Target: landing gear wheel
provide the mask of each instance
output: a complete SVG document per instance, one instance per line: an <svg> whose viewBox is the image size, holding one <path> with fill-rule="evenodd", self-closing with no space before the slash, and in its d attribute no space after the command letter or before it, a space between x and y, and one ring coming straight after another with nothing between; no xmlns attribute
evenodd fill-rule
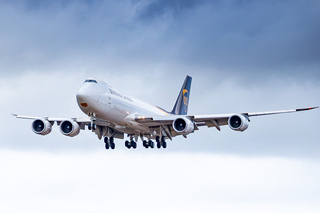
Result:
<svg viewBox="0 0 320 213"><path fill-rule="evenodd" d="M157 143L160 142L160 137L158 136L156 136L156 141Z"/></svg>
<svg viewBox="0 0 320 213"><path fill-rule="evenodd" d="M105 143L105 148L108 149L109 149L109 143Z"/></svg>
<svg viewBox="0 0 320 213"><path fill-rule="evenodd" d="M88 130L91 130L91 123L89 123L88 126Z"/></svg>
<svg viewBox="0 0 320 213"><path fill-rule="evenodd" d="M166 142L162 142L162 147L165 148L167 147L167 143Z"/></svg>
<svg viewBox="0 0 320 213"><path fill-rule="evenodd" d="M95 130L96 130L96 124L93 123L92 125L92 129Z"/></svg>
<svg viewBox="0 0 320 213"><path fill-rule="evenodd" d="M162 136L161 138L161 142L164 143L165 141L165 136Z"/></svg>
<svg viewBox="0 0 320 213"><path fill-rule="evenodd" d="M135 150L137 146L137 143L133 141L131 141L131 145Z"/></svg>
<svg viewBox="0 0 320 213"><path fill-rule="evenodd" d="M115 143L110 141L110 147L111 149L115 149Z"/></svg>
<svg viewBox="0 0 320 213"><path fill-rule="evenodd" d="M131 147L131 143L129 141L125 141L125 148L126 146L129 150Z"/></svg>
<svg viewBox="0 0 320 213"><path fill-rule="evenodd" d="M159 142L157 142L157 148L160 149L161 147L161 143Z"/></svg>
<svg viewBox="0 0 320 213"><path fill-rule="evenodd" d="M154 142L151 140L149 140L149 146L152 148L154 148Z"/></svg>
<svg viewBox="0 0 320 213"><path fill-rule="evenodd" d="M108 137L105 137L104 140L105 143L108 143L109 139L108 141Z"/></svg>
<svg viewBox="0 0 320 213"><path fill-rule="evenodd" d="M148 148L148 144L146 140L143 141L143 146L146 148Z"/></svg>

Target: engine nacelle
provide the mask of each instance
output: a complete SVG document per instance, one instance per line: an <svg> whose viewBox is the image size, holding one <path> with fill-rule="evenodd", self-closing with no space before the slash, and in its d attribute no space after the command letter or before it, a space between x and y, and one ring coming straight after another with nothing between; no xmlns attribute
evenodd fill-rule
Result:
<svg viewBox="0 0 320 213"><path fill-rule="evenodd" d="M42 119L36 119L38 120L34 120L32 124L32 129L34 133L41 135L46 135L50 133L52 129L52 125L48 120Z"/></svg>
<svg viewBox="0 0 320 213"><path fill-rule="evenodd" d="M194 131L194 125L192 121L186 118L182 117L183 118L178 118L174 120L172 125L174 130L178 133L181 134L188 134Z"/></svg>
<svg viewBox="0 0 320 213"><path fill-rule="evenodd" d="M60 130L62 134L66 136L73 137L79 134L80 130L80 127L78 123L74 121L70 120L64 120L66 121L62 121L60 125Z"/></svg>
<svg viewBox="0 0 320 213"><path fill-rule="evenodd" d="M235 131L239 131L243 132L244 131L248 128L249 124L249 122L248 118L242 115L232 115L228 120L228 124L231 129Z"/></svg>

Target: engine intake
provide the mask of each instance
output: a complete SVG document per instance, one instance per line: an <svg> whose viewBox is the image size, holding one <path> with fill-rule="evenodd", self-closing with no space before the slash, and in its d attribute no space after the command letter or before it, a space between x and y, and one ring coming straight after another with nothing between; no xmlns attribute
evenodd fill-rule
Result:
<svg viewBox="0 0 320 213"><path fill-rule="evenodd" d="M79 134L80 130L80 127L78 123L74 121L68 120L64 120L66 121L62 121L60 125L60 130L62 134L66 136L73 137Z"/></svg>
<svg viewBox="0 0 320 213"><path fill-rule="evenodd" d="M194 125L192 121L186 118L178 118L174 120L172 125L174 130L178 133L183 134L188 134L194 131Z"/></svg>
<svg viewBox="0 0 320 213"><path fill-rule="evenodd" d="M50 133L52 129L52 125L48 120L40 119L36 119L38 120L34 120L32 124L32 129L34 133L41 135L46 135Z"/></svg>
<svg viewBox="0 0 320 213"><path fill-rule="evenodd" d="M231 129L235 131L239 131L243 132L244 131L248 128L249 124L249 122L248 118L242 115L232 115L228 120L228 124Z"/></svg>

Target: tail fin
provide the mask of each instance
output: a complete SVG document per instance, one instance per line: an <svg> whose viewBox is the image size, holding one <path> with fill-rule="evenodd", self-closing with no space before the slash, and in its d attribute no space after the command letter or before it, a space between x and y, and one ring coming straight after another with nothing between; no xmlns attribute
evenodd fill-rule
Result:
<svg viewBox="0 0 320 213"><path fill-rule="evenodd" d="M171 112L171 114L182 115L186 115L188 110L188 105L190 93L192 77L191 77L187 75L183 85L177 99L175 104Z"/></svg>

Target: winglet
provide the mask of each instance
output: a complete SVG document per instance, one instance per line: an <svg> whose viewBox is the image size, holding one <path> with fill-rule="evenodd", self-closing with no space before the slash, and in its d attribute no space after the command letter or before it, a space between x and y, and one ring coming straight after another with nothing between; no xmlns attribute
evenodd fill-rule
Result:
<svg viewBox="0 0 320 213"><path fill-rule="evenodd" d="M320 107L318 105L317 107L313 107L305 108L296 109L296 111L303 111L315 109Z"/></svg>
<svg viewBox="0 0 320 213"><path fill-rule="evenodd" d="M183 85L177 99L175 104L171 112L171 114L182 115L186 115L188 110L188 105L190 94L191 85L192 77L191 77L187 75Z"/></svg>

